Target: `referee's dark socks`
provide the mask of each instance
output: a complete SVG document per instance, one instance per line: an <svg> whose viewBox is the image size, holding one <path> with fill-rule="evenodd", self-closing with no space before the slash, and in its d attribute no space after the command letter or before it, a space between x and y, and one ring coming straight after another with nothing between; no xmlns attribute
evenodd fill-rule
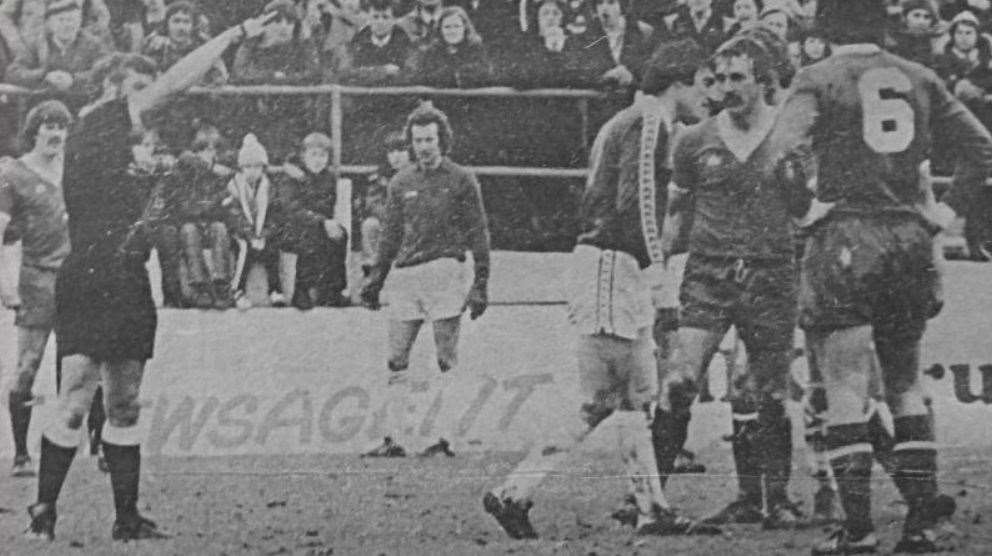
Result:
<svg viewBox="0 0 992 556"><path fill-rule="evenodd" d="M893 478L897 487L910 508L906 523L906 529L912 531L933 525L932 512L927 511L938 490L936 481L937 457L932 417L928 415L897 416L894 420L895 442L892 453Z"/></svg>
<svg viewBox="0 0 992 556"><path fill-rule="evenodd" d="M135 515L137 511L137 502L139 491L140 467L141 460L139 438L137 427L115 427L108 422L104 427L102 444L104 456L109 471L115 507L118 519Z"/></svg>
<svg viewBox="0 0 992 556"><path fill-rule="evenodd" d="M785 411L784 401L778 400L768 400L761 404L758 411L758 435L755 449L760 471L764 477L769 507L782 503L788 503L787 488L791 473L792 452L793 448L791 423Z"/></svg>
<svg viewBox="0 0 992 556"><path fill-rule="evenodd" d="M79 438L79 432L64 426L54 426L46 432L41 437L41 452L38 477L38 502L54 506L57 500L69 469L75 456Z"/></svg>
<svg viewBox="0 0 992 556"><path fill-rule="evenodd" d="M686 442L689 423L691 415L690 408L696 394L694 386L690 380L671 386L669 393L672 411L667 411L657 408L652 426L652 442L661 481L663 488L673 471L676 458Z"/></svg>
<svg viewBox="0 0 992 556"><path fill-rule="evenodd" d="M762 491L761 472L755 442L758 431L758 416L757 411L753 404L743 401L733 400L731 404L733 435L731 439L733 457L739 486L739 497L760 507L762 503Z"/></svg>
<svg viewBox="0 0 992 556"><path fill-rule="evenodd" d="M837 483L841 501L846 517L844 525L854 538L859 538L864 534L873 530L871 518L871 489L872 447L869 441L868 426L866 422L829 426L826 440L831 466Z"/></svg>
<svg viewBox="0 0 992 556"><path fill-rule="evenodd" d="M24 456L28 454L27 445L27 438L32 412L32 407L26 404L31 401L32 397L30 393L25 393L10 391L8 398L8 405L16 456Z"/></svg>

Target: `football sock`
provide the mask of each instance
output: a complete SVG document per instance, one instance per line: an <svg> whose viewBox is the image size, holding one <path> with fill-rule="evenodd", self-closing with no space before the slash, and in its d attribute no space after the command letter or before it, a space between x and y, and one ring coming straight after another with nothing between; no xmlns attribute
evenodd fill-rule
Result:
<svg viewBox="0 0 992 556"><path fill-rule="evenodd" d="M872 448L869 440L867 423L851 423L839 425L830 426L826 438L830 461L837 484L840 498L846 517L844 527L856 538L874 529L871 519L871 488Z"/></svg>
<svg viewBox="0 0 992 556"><path fill-rule="evenodd" d="M109 471L113 494L115 508L118 519L135 515L137 511L137 502L139 491L140 467L141 461L139 439L136 427L116 427L107 422L104 427L102 445L104 455Z"/></svg>
<svg viewBox="0 0 992 556"><path fill-rule="evenodd" d="M665 509L670 507L664 495L659 477L656 473L657 466L650 440L650 424L645 413L633 411L619 411L614 415L617 421L618 445L621 458L625 466L640 516L652 516L655 505Z"/></svg>
<svg viewBox="0 0 992 556"><path fill-rule="evenodd" d="M931 513L925 509L937 494L936 472L937 468L937 458L932 419L929 415L913 415L894 418L895 442L892 453L892 475L895 483L908 505L910 512L907 518L906 529L913 531L933 525L933 521L925 516Z"/></svg>
<svg viewBox="0 0 992 556"><path fill-rule="evenodd" d="M28 454L27 445L27 438L32 412L32 407L25 404L31 400L31 394L11 391L8 398L8 406L9 410L16 456L24 456Z"/></svg>
<svg viewBox="0 0 992 556"><path fill-rule="evenodd" d="M890 475L894 473L892 454L895 443L893 436L885 425L876 405L873 402L868 422L869 438L873 448L873 453L876 460Z"/></svg>
<svg viewBox="0 0 992 556"><path fill-rule="evenodd" d="M60 445L54 441L50 440L47 432L41 437L41 452L38 477L38 502L51 505L55 505L76 452L76 446L69 447ZM62 441L69 439L63 438Z"/></svg>
<svg viewBox="0 0 992 556"><path fill-rule="evenodd" d="M792 433L791 422L785 414L783 402L776 401L763 404L759 411L758 420L759 431L756 445L758 464L765 480L766 493L769 509L776 504L788 502L787 488L791 473L792 449Z"/></svg>
<svg viewBox="0 0 992 556"><path fill-rule="evenodd" d="M672 409L668 411L657 407L652 425L652 441L662 488L664 488L669 477L673 473L675 460L686 442L691 414L690 408L696 394L695 388L690 381L670 385L669 397Z"/></svg>
<svg viewBox="0 0 992 556"><path fill-rule="evenodd" d="M731 440L733 457L738 481L739 499L746 500L760 507L762 498L761 475L755 451L754 440L757 423L757 413L741 402L733 402L732 407L732 417L733 435Z"/></svg>

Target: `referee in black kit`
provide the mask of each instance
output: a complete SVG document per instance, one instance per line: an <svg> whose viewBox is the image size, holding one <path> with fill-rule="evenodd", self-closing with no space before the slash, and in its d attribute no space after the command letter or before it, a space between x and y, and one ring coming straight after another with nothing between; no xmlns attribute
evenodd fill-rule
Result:
<svg viewBox="0 0 992 556"><path fill-rule="evenodd" d="M102 382L107 418L102 434L104 455L110 473L116 516L111 537L123 541L164 537L152 522L137 513L140 464L138 399L145 363L152 357L157 320L145 263L148 251L143 237L148 199L135 191L127 170L132 161L132 138L143 133L142 119L172 96L199 81L226 49L239 40L259 35L270 18L263 15L226 30L182 59L156 80L154 62L136 54L113 54L97 63L94 75L103 86L101 98L81 111L78 125L69 135L63 182L72 251L56 278L56 336L62 372L57 415L42 434L37 502L28 508L31 519L28 536L50 540L54 538L56 501L76 451L81 427L98 385Z"/></svg>

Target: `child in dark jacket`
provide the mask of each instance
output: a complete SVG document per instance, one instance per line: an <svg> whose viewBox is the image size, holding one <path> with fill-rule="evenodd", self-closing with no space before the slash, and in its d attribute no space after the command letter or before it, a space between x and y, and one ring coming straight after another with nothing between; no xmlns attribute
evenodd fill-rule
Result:
<svg viewBox="0 0 992 556"><path fill-rule="evenodd" d="M343 224L334 218L337 201L337 180L328 166L332 147L331 139L322 133L311 133L304 138L299 155L299 166L287 165L287 172L278 188L284 221L279 234L279 240L282 250L297 254L295 284L292 305L302 310L308 310L315 305L340 307L349 305L348 299L341 294L347 285L346 264L348 236Z"/></svg>

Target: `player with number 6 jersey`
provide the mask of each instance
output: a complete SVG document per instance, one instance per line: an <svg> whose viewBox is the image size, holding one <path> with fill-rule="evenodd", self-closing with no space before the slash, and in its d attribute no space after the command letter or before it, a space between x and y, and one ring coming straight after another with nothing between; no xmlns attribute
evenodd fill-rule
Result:
<svg viewBox="0 0 992 556"><path fill-rule="evenodd" d="M880 365L885 398L893 414L894 441L887 468L909 508L895 553L927 553L954 549L954 538L937 522L946 516L937 502L937 462L933 420L919 383L920 345L926 322L939 308L939 281L933 236L954 218L967 194L953 188L943 203L936 203L924 175L934 140L951 141L959 158L958 171L987 176L992 169L992 138L978 120L950 94L933 71L881 50L886 13L880 0L820 0L816 21L836 48L829 59L806 68L797 75L794 92L785 104L772 137L783 147L783 175L791 176L793 188L816 190L802 223L810 226L800 280L800 324L805 330L811 360L821 372L826 388L826 445L846 518L842 527L813 547L812 554L874 553L879 543L871 519L871 467L878 420L871 420L869 381L875 361Z"/></svg>

